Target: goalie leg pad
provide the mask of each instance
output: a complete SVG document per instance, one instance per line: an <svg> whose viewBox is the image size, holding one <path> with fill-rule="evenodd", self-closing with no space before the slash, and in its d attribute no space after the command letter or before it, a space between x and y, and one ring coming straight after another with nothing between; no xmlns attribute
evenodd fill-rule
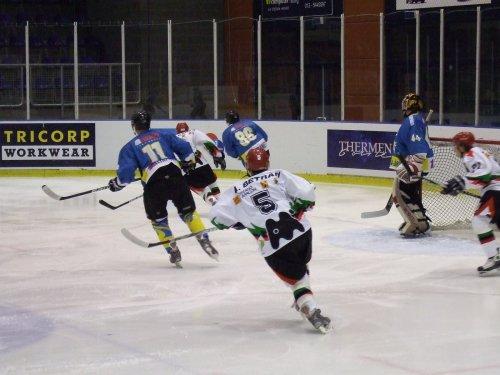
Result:
<svg viewBox="0 0 500 375"><path fill-rule="evenodd" d="M407 184L399 180L395 180L393 192L393 200L400 214L404 220L404 223L400 226L399 230L402 236L413 236L427 232L430 228L428 218L425 214L425 210L422 204L420 193L421 188L420 186L421 182Z"/></svg>

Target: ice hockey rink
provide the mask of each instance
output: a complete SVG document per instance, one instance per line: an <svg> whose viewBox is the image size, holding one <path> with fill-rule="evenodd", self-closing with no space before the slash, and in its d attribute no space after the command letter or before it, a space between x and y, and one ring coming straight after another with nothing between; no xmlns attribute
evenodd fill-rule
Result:
<svg viewBox="0 0 500 375"><path fill-rule="evenodd" d="M360 219L360 212L382 209L389 195L389 188L325 184L317 184L317 206L309 215L313 226L314 242L313 258L310 264L312 288L323 312L333 319L334 330L325 335L318 333L291 308L292 294L270 270L257 250L255 241L247 231L217 231L210 234L221 255L219 263L209 258L192 238L179 242L184 269L174 269L162 247L144 249L121 236L120 229L125 227L142 239L155 241L156 237L145 217L140 199L114 211L97 204L101 198L115 205L142 193L138 183L116 193L106 191L65 201L54 201L42 192L41 185L46 184L59 194L69 194L108 184L105 177L85 178L0 178L0 374L11 374L405 374L500 374L500 276L479 278L474 270L486 260L473 236L467 232L435 232L429 237L418 239L401 239L397 231L400 219L395 209L387 216L375 219ZM188 230L171 209L170 222L175 235L185 234ZM208 226L207 207L197 198L199 210ZM222 179L221 185L226 188L232 181Z"/></svg>

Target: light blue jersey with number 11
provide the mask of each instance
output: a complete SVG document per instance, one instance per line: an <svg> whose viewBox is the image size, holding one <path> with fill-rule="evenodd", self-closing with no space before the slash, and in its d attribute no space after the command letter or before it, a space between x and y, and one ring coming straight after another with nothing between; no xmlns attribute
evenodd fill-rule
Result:
<svg viewBox="0 0 500 375"><path fill-rule="evenodd" d="M141 133L128 142L120 151L119 156L117 174L120 184L124 185L133 181L135 170L139 169L141 173L141 179L146 183L153 173L161 167L174 162L178 166L176 156L181 160L188 160L194 157L192 149L189 143L177 137L174 129L151 129Z"/></svg>
<svg viewBox="0 0 500 375"><path fill-rule="evenodd" d="M226 154L234 158L239 158L244 161L246 158L246 154L250 149L262 146L267 150L267 146L266 144L268 137L264 130L251 120L240 120L240 121L226 128L223 133L222 138Z"/></svg>

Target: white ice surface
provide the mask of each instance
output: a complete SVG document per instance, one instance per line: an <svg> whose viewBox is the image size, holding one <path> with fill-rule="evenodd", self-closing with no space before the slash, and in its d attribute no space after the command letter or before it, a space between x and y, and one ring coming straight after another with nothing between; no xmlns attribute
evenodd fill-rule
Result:
<svg viewBox="0 0 500 375"><path fill-rule="evenodd" d="M469 232L435 233L429 238L406 240L399 238L396 228L400 222L396 209L384 218L360 219L360 212L381 209L387 200L389 189L381 188L318 184L316 209L310 213L314 236L313 258L310 264L312 288L323 312L332 318L335 328L327 335L320 335L291 308L292 294L271 271L257 251L253 238L245 231L214 232L210 236L221 254L219 264L209 258L191 238L179 243L183 258L184 269L173 268L161 248L143 249L129 242L119 232L125 226L142 239L155 240L155 235L145 217L140 199L113 212L98 204L99 197L118 204L141 193L139 183L117 193L103 192L66 201L53 201L42 192L41 185L47 184L58 194L69 194L107 184L105 178L26 179L2 178L0 184L0 374L420 374L500 374L500 277L478 278L475 268L486 261L473 236ZM175 234L185 234L188 230L171 210L171 223ZM199 209L206 221L207 207L197 198Z"/></svg>

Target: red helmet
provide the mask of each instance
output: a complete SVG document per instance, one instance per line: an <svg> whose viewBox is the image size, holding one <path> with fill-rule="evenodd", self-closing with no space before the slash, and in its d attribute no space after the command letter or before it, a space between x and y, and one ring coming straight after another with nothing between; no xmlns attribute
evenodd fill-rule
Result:
<svg viewBox="0 0 500 375"><path fill-rule="evenodd" d="M247 154L246 167L249 172L254 173L260 171L267 170L269 166L269 153L262 147L255 147L257 148L250 149Z"/></svg>
<svg viewBox="0 0 500 375"><path fill-rule="evenodd" d="M218 140L217 134L216 136L214 133L206 133L206 134L211 140L215 142L216 141Z"/></svg>
<svg viewBox="0 0 500 375"><path fill-rule="evenodd" d="M177 124L176 129L177 134L182 133L189 131L189 127L187 123L185 122L181 122Z"/></svg>
<svg viewBox="0 0 500 375"><path fill-rule="evenodd" d="M472 148L475 141L475 138L472 132L459 132L453 137L453 141L455 145L460 146L464 146L469 149Z"/></svg>

